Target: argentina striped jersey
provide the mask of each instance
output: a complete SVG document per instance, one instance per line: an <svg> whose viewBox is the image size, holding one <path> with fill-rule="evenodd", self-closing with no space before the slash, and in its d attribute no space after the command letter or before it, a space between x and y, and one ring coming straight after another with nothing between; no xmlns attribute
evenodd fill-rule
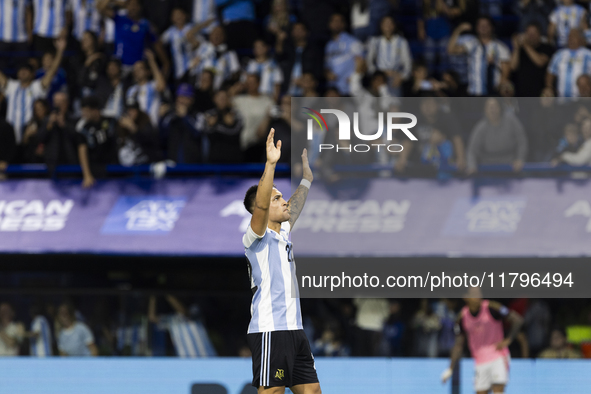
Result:
<svg viewBox="0 0 591 394"><path fill-rule="evenodd" d="M7 42L25 42L27 39L27 35L25 27L25 9L31 5L30 0L0 0L0 41Z"/></svg>
<svg viewBox="0 0 591 394"><path fill-rule="evenodd" d="M154 126L158 126L159 112L161 100L160 94L156 88L156 81L150 81L141 85L137 84L128 89L126 99L135 98L139 105L140 109L148 114Z"/></svg>
<svg viewBox="0 0 591 394"><path fill-rule="evenodd" d="M178 79L182 77L188 69L193 50L191 45L186 38L186 35L191 29L193 25L187 24L182 29L172 26L163 33L160 40L165 44L169 45L173 60L175 71L175 77Z"/></svg>
<svg viewBox="0 0 591 394"><path fill-rule="evenodd" d="M556 77L557 95L561 97L579 97L578 87L576 83L579 76L583 74L591 74L591 50L582 47L576 50L565 48L560 50L554 54L548 67L548 72Z"/></svg>
<svg viewBox="0 0 591 394"><path fill-rule="evenodd" d="M98 35L101 30L101 16L96 7L95 0L71 0L70 7L73 19L73 28L72 35L80 41L84 32L88 30Z"/></svg>
<svg viewBox="0 0 591 394"><path fill-rule="evenodd" d="M248 329L248 333L253 333L303 329L295 263L292 251L292 244L289 239L290 222L284 222L279 233L268 228L262 237L256 234L249 225L243 240L250 273L251 287L254 293L251 304L251 319Z"/></svg>
<svg viewBox="0 0 591 394"><path fill-rule="evenodd" d="M57 38L61 31L65 27L66 19L65 14L67 6L67 0L33 0L34 18L34 33L42 37Z"/></svg>
<svg viewBox="0 0 591 394"><path fill-rule="evenodd" d="M25 127L32 117L34 101L39 98L45 98L47 91L44 89L40 79L34 80L28 87L24 88L18 80L9 79L4 89L4 94L7 99L7 107L6 118L7 122L13 126L17 144L20 144Z"/></svg>
<svg viewBox="0 0 591 394"><path fill-rule="evenodd" d="M550 14L549 18L550 22L556 26L556 42L558 47L564 47L567 43L569 34L571 29L580 27L586 13L585 9L581 6L576 4L571 5L560 5Z"/></svg>
<svg viewBox="0 0 591 394"><path fill-rule="evenodd" d="M52 348L51 331L50 326L47 320L44 316L38 315L34 319L31 325L31 332L39 334L36 338L31 338L30 343L30 356L43 357L52 356Z"/></svg>
<svg viewBox="0 0 591 394"><path fill-rule="evenodd" d="M274 95L275 84L281 84L283 81L283 73L277 64L273 59L269 59L263 62L258 62L254 60L250 60L246 68L246 72L249 74L257 74L260 79L259 93L267 95Z"/></svg>

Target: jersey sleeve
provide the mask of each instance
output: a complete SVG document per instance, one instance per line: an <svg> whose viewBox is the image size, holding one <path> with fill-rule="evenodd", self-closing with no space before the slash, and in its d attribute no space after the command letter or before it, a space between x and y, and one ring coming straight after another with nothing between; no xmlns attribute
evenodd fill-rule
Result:
<svg viewBox="0 0 591 394"><path fill-rule="evenodd" d="M165 44L169 44L170 43L171 33L171 28L168 29L162 33L160 40Z"/></svg>
<svg viewBox="0 0 591 394"><path fill-rule="evenodd" d="M246 232L243 237L243 244L245 248L251 248L255 242L260 241L264 236L265 235L261 236L255 233L252 229L250 225L249 225Z"/></svg>
<svg viewBox="0 0 591 394"><path fill-rule="evenodd" d="M47 89L44 88L41 79L37 79L31 84L33 96L36 98L44 98L47 94Z"/></svg>
<svg viewBox="0 0 591 394"><path fill-rule="evenodd" d="M4 88L4 94L7 96L13 93L18 88L19 84L16 80L12 79L8 79Z"/></svg>
<svg viewBox="0 0 591 394"><path fill-rule="evenodd" d="M503 62L511 61L510 60L511 56L510 52L508 48L504 43L500 42L498 48L499 46L499 60Z"/></svg>
<svg viewBox="0 0 591 394"><path fill-rule="evenodd" d="M465 48L467 52L472 52L475 48L477 44L477 40L474 36L470 35L464 35L466 36L462 36L458 39L457 44Z"/></svg>
<svg viewBox="0 0 591 394"><path fill-rule="evenodd" d="M558 73L558 67L560 60L561 55L562 57L562 51L555 53L550 61L550 63L548 67L548 73L552 74L553 75L557 75Z"/></svg>

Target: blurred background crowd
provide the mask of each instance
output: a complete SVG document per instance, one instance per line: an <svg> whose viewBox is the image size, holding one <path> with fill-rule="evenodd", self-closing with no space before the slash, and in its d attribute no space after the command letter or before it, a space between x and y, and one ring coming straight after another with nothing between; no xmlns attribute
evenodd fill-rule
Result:
<svg viewBox="0 0 591 394"><path fill-rule="evenodd" d="M270 127L277 128L276 138L286 141L291 137L291 97L498 97L494 100L474 100L473 111L454 111L453 105L445 107L440 102L422 110L420 146L385 160L370 157L404 174L409 164L453 165L462 172L473 173L482 164L509 164L517 172L529 161L583 165L591 163L591 116L583 97L591 96L591 59L588 3L569 0L344 0L38 0L2 2L0 33L0 123L0 177L9 163L46 163L51 174L59 164L81 164L86 187L105 174L105 164L136 165L154 163L229 163L260 162L263 157L263 140ZM509 99L530 96L526 111ZM449 113L472 116L468 119L449 119ZM289 148L285 147L282 161L290 163ZM314 143L330 140L331 136L320 136Z"/></svg>
<svg viewBox="0 0 591 394"><path fill-rule="evenodd" d="M0 305L0 356L27 355L40 357L53 356L163 356L196 357L231 356L251 357L244 333L249 320L248 297L176 296L164 294L158 297L139 295L126 297L75 295L63 297L4 297ZM315 356L330 357L448 357L455 340L454 326L463 301L452 299L365 299L302 300L304 327ZM591 304L586 300L512 299L505 304L524 317L524 326L511 348L511 358L545 358L562 359L591 358ZM227 316L232 316L232 324L228 324Z"/></svg>

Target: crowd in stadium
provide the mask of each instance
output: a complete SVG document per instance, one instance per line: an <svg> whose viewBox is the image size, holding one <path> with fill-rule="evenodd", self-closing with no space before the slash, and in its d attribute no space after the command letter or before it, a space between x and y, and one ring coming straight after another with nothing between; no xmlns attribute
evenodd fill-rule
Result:
<svg viewBox="0 0 591 394"><path fill-rule="evenodd" d="M0 30L0 115L7 120L0 122L0 172L10 163L46 163L51 173L58 164L81 164L86 187L105 174L105 164L133 165L160 162L197 163L261 162L265 134L274 126L277 139L290 140L291 97L391 96L396 97L465 97L498 96L506 101L487 101L476 109L483 119L470 129L446 131L438 124L422 134L421 145L413 154L396 155L396 171L404 171L409 161L432 165L453 164L470 174L478 165L491 163L510 164L519 172L525 160L579 165L591 163L591 116L586 107L574 110L560 98L591 97L591 51L585 47L591 38L586 7L571 0L438 0L417 2L409 0L177 0L34 0L2 3ZM529 113L508 110L510 97L541 97ZM553 121L542 136L534 127ZM282 161L289 163L289 146L285 147Z"/></svg>
<svg viewBox="0 0 591 394"><path fill-rule="evenodd" d="M18 300L15 304L0 302L0 356L27 355L42 357L54 355L71 356L175 356L180 357L251 356L242 335L249 321L242 302L230 303L211 299L179 298L168 295L164 297L133 298L126 300L124 310L117 311L119 301L102 297L77 297L54 303L47 300ZM359 356L364 357L386 356L393 357L448 357L454 342L457 313L463 304L460 300L446 299L435 300L346 299L342 300L302 300L305 305L304 326L314 355L329 357ZM589 330L591 326L591 310L587 301L566 303L559 300L515 299L506 305L524 317L524 327L511 348L512 358L591 358ZM229 325L220 315L232 315L235 324ZM28 305L28 311L14 309Z"/></svg>

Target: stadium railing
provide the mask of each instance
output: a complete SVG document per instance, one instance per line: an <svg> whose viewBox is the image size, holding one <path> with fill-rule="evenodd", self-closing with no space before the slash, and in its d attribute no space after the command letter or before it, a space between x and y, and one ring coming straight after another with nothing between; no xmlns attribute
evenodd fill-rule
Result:
<svg viewBox="0 0 591 394"><path fill-rule="evenodd" d="M166 174L173 175L230 174L247 174L262 173L264 169L264 163L242 163L238 164L179 164L166 167ZM521 172L514 174L520 176L538 176L564 174L583 172L591 172L591 165L583 166L573 166L564 164L556 166L546 163L526 163ZM6 168L5 173L9 175L44 176L49 174L48 167L44 164L12 164ZM153 171L153 165L148 164L144 165L132 166L107 165L107 174L115 176L128 175L150 175ZM371 164L369 165L337 165L333 167L336 172L359 173L371 173L383 171L392 171L392 166ZM514 171L511 165L484 165L478 167L478 174L487 175L501 174L505 175ZM81 174L81 169L79 165L61 165L56 167L54 174L61 175ZM439 174L459 175L460 173L455 166L443 166L438 169ZM276 173L282 175L290 175L290 165L281 162L276 168Z"/></svg>

